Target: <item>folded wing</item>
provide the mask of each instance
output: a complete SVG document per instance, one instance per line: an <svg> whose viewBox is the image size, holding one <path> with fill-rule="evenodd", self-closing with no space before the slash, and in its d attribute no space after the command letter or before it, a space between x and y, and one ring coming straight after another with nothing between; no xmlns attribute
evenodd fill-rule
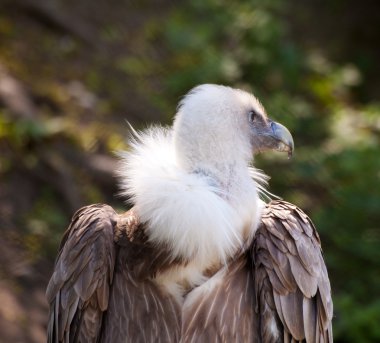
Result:
<svg viewBox="0 0 380 343"><path fill-rule="evenodd" d="M48 329L48 342L88 343L93 342L171 342L178 341L180 333L180 311L174 297L168 292L152 281L155 275L184 262L172 258L169 251L163 246L152 245L147 240L144 228L133 209L119 216L110 206L97 204L82 208L74 216L70 225L63 238L53 274L49 283L46 293L50 306Z"/></svg>
<svg viewBox="0 0 380 343"><path fill-rule="evenodd" d="M75 214L69 227L64 236L56 262L55 269L48 286L46 293L50 306L48 330L48 342L96 342L102 326L102 317L108 306L110 287L112 281L115 262L115 256L116 252L113 237L113 229L117 216L113 209L106 205L91 205L81 209Z"/></svg>
<svg viewBox="0 0 380 343"><path fill-rule="evenodd" d="M275 341L294 342L306 340L306 342L332 342L332 328L331 324L333 308L332 304L330 284L322 254L319 236L309 218L298 207L283 201L272 201L264 210L262 217L262 222L256 234L255 241L252 248L253 259L255 264L255 287L257 303L255 308L260 314L260 329L263 342L271 342Z"/></svg>

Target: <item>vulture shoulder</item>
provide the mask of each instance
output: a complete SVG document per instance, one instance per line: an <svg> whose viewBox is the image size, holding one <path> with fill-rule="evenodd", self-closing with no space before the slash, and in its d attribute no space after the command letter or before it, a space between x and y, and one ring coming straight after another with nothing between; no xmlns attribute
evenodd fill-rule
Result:
<svg viewBox="0 0 380 343"><path fill-rule="evenodd" d="M110 206L97 204L82 208L75 213L71 223L62 240L56 261L54 271L47 288L46 294L50 307L48 330L48 342L97 342L101 331L103 316L108 307L110 288L113 277L117 249L114 243L114 232L120 218ZM127 213L123 218L128 218L130 223L133 223L133 213Z"/></svg>
<svg viewBox="0 0 380 343"><path fill-rule="evenodd" d="M260 315L260 329L263 342L281 341L288 342L304 341L308 342L332 342L332 327L331 323L333 310L329 278L323 258L319 236L311 221L305 213L294 205L283 201L273 201L265 207L262 216L262 220L257 232L255 240L252 246L252 252L255 269L256 308Z"/></svg>
<svg viewBox="0 0 380 343"><path fill-rule="evenodd" d="M48 285L46 294L50 307L48 327L48 342L88 343L103 342L123 342L127 340L133 342L165 342L178 341L179 333L179 309L175 299L151 281L156 274L183 262L172 258L169 251L163 246L158 248L149 243L145 234L145 227L132 209L125 213L119 215L108 205L96 204L82 208L75 213L69 227L65 233L60 246L53 274Z"/></svg>

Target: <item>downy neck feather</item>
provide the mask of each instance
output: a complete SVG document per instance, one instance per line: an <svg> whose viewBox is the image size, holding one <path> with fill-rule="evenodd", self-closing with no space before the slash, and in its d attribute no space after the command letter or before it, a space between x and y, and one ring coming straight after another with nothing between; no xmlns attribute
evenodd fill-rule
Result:
<svg viewBox="0 0 380 343"><path fill-rule="evenodd" d="M210 150L204 159L204 163L196 163L195 152L191 152L188 159L184 158L173 130L160 127L156 127L135 135L129 151L122 152L119 174L120 178L121 194L128 197L135 207L142 221L147 224L146 232L151 242L159 247L162 243L170 247L172 258L179 257L196 264L202 271L217 263L224 263L240 249L244 248L246 241L252 239L260 218L262 203L259 199L256 185L245 162L230 159L235 154L224 150L223 154L230 154L229 158L214 150L214 155ZM263 176L255 171L260 178ZM191 163L193 157L194 164Z"/></svg>

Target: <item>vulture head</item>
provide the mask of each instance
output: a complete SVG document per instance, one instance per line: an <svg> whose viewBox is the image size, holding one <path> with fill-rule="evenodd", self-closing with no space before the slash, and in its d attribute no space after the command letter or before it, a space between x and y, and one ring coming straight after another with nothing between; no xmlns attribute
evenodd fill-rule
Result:
<svg viewBox="0 0 380 343"><path fill-rule="evenodd" d="M170 247L173 257L196 261L200 269L216 261L224 261L253 237L259 221L263 204L259 198L258 191L260 187L258 180L264 180L265 176L249 165L253 155L264 150L273 149L286 152L291 156L294 146L292 136L286 128L268 118L262 105L254 96L244 91L218 85L206 84L194 88L183 98L178 107L173 126L168 128L155 127L136 134L130 150L122 154L122 162L120 172L122 193L130 198L142 222L147 222L147 232L152 244L164 244Z"/></svg>
<svg viewBox="0 0 380 343"><path fill-rule="evenodd" d="M216 172L220 176L228 177L226 168L230 170L234 164L247 166L253 154L270 149L287 152L290 157L295 147L291 134L284 126L269 119L262 105L253 95L241 90L219 85L206 84L197 87L190 91L179 104L174 124L174 143L178 160L182 167L190 172L199 171L212 174Z"/></svg>

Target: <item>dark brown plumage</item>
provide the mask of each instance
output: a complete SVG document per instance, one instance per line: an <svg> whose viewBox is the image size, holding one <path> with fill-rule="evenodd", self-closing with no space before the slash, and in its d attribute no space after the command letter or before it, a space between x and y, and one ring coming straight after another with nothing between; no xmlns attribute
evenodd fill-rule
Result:
<svg viewBox="0 0 380 343"><path fill-rule="evenodd" d="M83 208L76 213L62 241L54 272L47 289L47 297L50 304L50 311L47 342L296 342L305 340L309 342L332 342L332 304L329 280L323 259L318 235L309 218L298 207L282 201L272 201L264 209L260 226L250 247L223 266L217 267L211 271L209 280L197 287L186 289L185 306L181 307L173 295L165 291L154 280L155 275L176 266L185 265L188 261L172 259L167 247L152 245L148 242L138 218L132 209L120 216L108 205L92 205Z"/></svg>
<svg viewBox="0 0 380 343"><path fill-rule="evenodd" d="M323 258L318 234L309 218L297 206L281 201L272 201L265 209L262 215L262 223L256 234L252 249L255 268L255 285L257 297L257 310L261 314L261 333L264 342L268 342L271 330L269 316L274 317L277 327L284 342L307 340L307 342L332 342L332 330L331 323L333 311L329 279Z"/></svg>

